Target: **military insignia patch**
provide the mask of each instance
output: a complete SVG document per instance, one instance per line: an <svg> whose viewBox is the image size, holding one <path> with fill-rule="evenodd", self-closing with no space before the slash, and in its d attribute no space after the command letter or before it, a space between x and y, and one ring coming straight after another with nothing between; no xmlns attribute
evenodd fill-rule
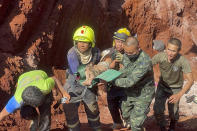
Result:
<svg viewBox="0 0 197 131"><path fill-rule="evenodd" d="M173 66L173 70L174 72L178 71L179 68L177 66Z"/></svg>

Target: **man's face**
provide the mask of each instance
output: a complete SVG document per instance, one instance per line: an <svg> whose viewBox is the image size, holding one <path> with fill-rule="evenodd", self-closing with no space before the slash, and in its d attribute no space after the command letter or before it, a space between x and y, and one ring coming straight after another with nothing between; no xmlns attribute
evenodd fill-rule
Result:
<svg viewBox="0 0 197 131"><path fill-rule="evenodd" d="M120 53L123 49L123 46L125 42L117 39L115 39L114 42L115 42L115 46L116 50L118 50Z"/></svg>
<svg viewBox="0 0 197 131"><path fill-rule="evenodd" d="M77 42L77 46L78 50L82 53L86 52L89 48L90 46L90 44L86 42Z"/></svg>
<svg viewBox="0 0 197 131"><path fill-rule="evenodd" d="M176 45L169 43L168 43L166 52L167 52L169 62L170 61L172 60L178 55L179 51L179 47Z"/></svg>
<svg viewBox="0 0 197 131"><path fill-rule="evenodd" d="M138 46L134 45L132 45L128 46L124 45L124 50L125 54L129 55L127 56L135 55L139 54L139 50Z"/></svg>

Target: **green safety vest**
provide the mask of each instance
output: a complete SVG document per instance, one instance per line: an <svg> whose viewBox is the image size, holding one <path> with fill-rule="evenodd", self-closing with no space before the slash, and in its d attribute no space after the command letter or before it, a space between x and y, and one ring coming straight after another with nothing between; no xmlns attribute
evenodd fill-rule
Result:
<svg viewBox="0 0 197 131"><path fill-rule="evenodd" d="M21 75L20 76L18 80L17 85L16 91L14 95L15 98L18 103L21 103L22 99L22 94L25 89L29 86L35 86L40 89L42 93L46 95L46 94L50 93L52 89L55 85L55 81L51 78L49 78L45 72L41 70L32 70L34 71L30 71L25 73Z"/></svg>

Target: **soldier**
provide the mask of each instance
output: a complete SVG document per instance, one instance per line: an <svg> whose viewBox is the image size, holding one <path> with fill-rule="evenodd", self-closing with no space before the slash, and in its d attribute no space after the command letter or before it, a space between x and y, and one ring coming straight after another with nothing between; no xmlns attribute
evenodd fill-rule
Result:
<svg viewBox="0 0 197 131"><path fill-rule="evenodd" d="M175 38L171 38L168 42L167 47L165 52L163 52L159 53L152 58L152 61L153 65L158 64L159 64L159 67L161 74L159 81L155 99L154 108L154 114L156 118L157 122L160 127L161 131L166 131L166 124L164 116L165 105L167 98L168 100L168 108L170 120L170 124L169 131L174 131L175 129L176 122L178 121L179 117L179 101L180 99L187 90L192 86L193 82L192 72L189 63L186 58L182 56L179 52L181 49L181 42L179 39ZM186 77L187 82L183 88L183 74L185 74L185 79Z"/></svg>
<svg viewBox="0 0 197 131"><path fill-rule="evenodd" d="M144 129L143 124L145 120L150 109L149 107L154 95L154 82L152 66L151 60L149 56L143 51L139 48L139 43L136 37L128 37L124 46L123 45L124 50L123 61L122 59L123 68L119 71L123 73L122 74L121 77L115 80L115 85L124 89L125 93L126 93L127 99L122 102L122 105L123 119L127 121L131 126L132 131L140 131Z"/></svg>

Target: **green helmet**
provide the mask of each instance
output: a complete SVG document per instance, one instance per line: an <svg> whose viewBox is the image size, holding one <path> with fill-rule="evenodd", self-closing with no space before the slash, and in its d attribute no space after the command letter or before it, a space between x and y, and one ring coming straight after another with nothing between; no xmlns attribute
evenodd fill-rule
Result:
<svg viewBox="0 0 197 131"><path fill-rule="evenodd" d="M92 44L92 47L96 46L95 45L95 37L94 32L92 28L88 26L82 26L78 28L75 32L73 36L73 40L76 41L87 42ZM75 45L75 42L74 43Z"/></svg>

